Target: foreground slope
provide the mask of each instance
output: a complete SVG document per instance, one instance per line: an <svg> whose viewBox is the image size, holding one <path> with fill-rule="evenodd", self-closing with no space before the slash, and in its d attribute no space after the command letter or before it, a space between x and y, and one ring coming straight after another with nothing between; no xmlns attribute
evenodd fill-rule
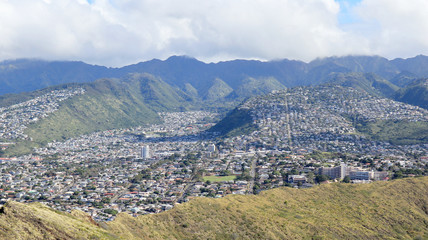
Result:
<svg viewBox="0 0 428 240"><path fill-rule="evenodd" d="M25 205L11 202L4 207L0 216L1 239L67 239L79 237L83 239L239 239L426 239L428 235L428 177L421 178L396 180L391 182L377 182L370 184L353 185L340 183L323 185L308 189L281 188L265 191L258 195L230 195L221 199L199 198L178 206L169 211L158 214L133 217L121 213L113 222L102 223L98 226L76 211L73 215L54 211L39 204Z"/></svg>
<svg viewBox="0 0 428 240"><path fill-rule="evenodd" d="M81 212L74 212L71 214L59 212L45 206L39 203L29 204L25 204L13 202L9 202L1 209L0 222L0 239L86 239L118 239L100 227L85 214Z"/></svg>
<svg viewBox="0 0 428 240"><path fill-rule="evenodd" d="M129 239L147 238L172 239L311 239L411 239L417 237L428 238L428 178L402 180L391 182L380 182L364 185L336 184L325 185L304 190L286 188L270 190L255 196L245 196L231 195L222 199L200 198L161 214L134 218L127 215L121 215L114 221L108 224L115 233Z"/></svg>

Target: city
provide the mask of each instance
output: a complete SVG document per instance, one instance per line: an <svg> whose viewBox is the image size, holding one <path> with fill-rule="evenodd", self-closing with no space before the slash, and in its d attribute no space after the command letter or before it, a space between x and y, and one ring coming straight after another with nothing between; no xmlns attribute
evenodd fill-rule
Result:
<svg viewBox="0 0 428 240"><path fill-rule="evenodd" d="M218 114L202 111L159 113L162 123L132 128L111 130L85 135L62 142L51 142L45 147L35 149L32 154L1 160L0 196L2 203L11 200L23 202L37 201L62 211L80 210L89 213L95 221L110 221L120 212L126 212L135 216L168 210L181 203L200 196L219 198L229 194L256 194L263 190L282 186L306 188L322 183L337 181L360 183L411 176L426 175L428 167L427 144L393 145L386 142L373 141L356 133L352 120L336 113L343 113L372 121L380 118L413 121L427 121L427 111L417 107L371 96L349 88L338 87L322 88L318 92L308 88L298 88L276 92L247 100L238 108L250 110L253 123L258 129L247 135L240 135L223 139L208 130L215 124ZM33 119L37 116L48 116L53 108L47 108L36 111L22 111L30 115L25 119ZM21 124L5 125L24 130L27 120ZM13 137L6 135L9 141L19 137L26 137L21 131ZM5 116L19 107L2 109ZM84 93L81 89L77 89L64 96ZM1 145L7 149L10 143ZM4 122L9 118L3 116Z"/></svg>

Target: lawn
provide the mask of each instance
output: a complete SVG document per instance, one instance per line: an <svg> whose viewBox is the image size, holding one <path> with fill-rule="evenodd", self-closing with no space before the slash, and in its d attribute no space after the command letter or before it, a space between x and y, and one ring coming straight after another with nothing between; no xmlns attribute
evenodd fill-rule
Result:
<svg viewBox="0 0 428 240"><path fill-rule="evenodd" d="M229 175L231 176L206 176L202 179L205 181L216 182L220 182L233 180L237 177L233 175Z"/></svg>

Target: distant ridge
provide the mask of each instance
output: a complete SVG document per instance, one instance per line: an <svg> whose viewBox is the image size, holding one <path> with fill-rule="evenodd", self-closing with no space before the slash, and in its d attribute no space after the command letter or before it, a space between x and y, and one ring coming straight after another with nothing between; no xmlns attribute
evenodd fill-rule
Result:
<svg viewBox="0 0 428 240"><path fill-rule="evenodd" d="M405 88L398 90L395 96L396 100L408 103L414 105L419 106L423 108L428 109L428 78L424 78L426 79L418 79L411 82L410 82Z"/></svg>
<svg viewBox="0 0 428 240"><path fill-rule="evenodd" d="M317 59L309 63L284 59L276 61L265 62L250 60L238 60L215 63L205 63L193 58L180 56L173 56L163 61L156 59L119 68L110 68L78 62L30 60L26 59L5 61L0 63L0 94L26 92L66 83L74 83L91 82L100 78L119 78L131 73L148 73L162 78L166 83L184 90L186 83L191 85L198 91L208 88L211 81L218 78L234 89L241 85L243 81L249 77L259 79L273 77L283 85L289 87L316 84L330 74L339 72L344 73L356 72L365 73L373 73L387 80L395 78L404 72L419 78L428 77L428 56L419 55L413 58L389 60L378 56L351 56Z"/></svg>
<svg viewBox="0 0 428 240"><path fill-rule="evenodd" d="M428 177L395 180L390 182L376 182L368 184L349 184L339 183L327 184L307 189L280 188L265 191L257 195L231 195L218 199L199 197L163 213L133 217L127 214L119 214L115 220L107 223L95 223L84 213L75 210L71 214L59 212L44 206L40 203L28 204L9 202L1 209L0 220L0 239L7 239L206 239L424 239L428 238Z"/></svg>
<svg viewBox="0 0 428 240"><path fill-rule="evenodd" d="M17 141L16 149L10 148L3 155L8 156L26 153L31 149L53 140L63 140L76 136L102 130L129 127L153 123L158 119L157 112L168 111L185 111L191 109L201 109L223 113L228 112L247 98L297 86L313 86L325 84L346 86L361 90L378 97L385 97L428 109L427 87L426 80L428 76L428 57L421 55L413 58L389 60L378 56L352 56L317 59L309 63L287 60L265 62L250 60L238 60L207 64L190 57L174 56L164 61L153 60L119 68L108 68L100 66L89 65L82 62L52 62L37 60L23 60L5 61L0 63L0 94L0 107L7 107L14 104L29 100L53 90L81 87L87 90L85 94L71 98L60 104L59 110L43 120L32 122L25 131L31 141ZM387 127L387 123L378 123L362 130L370 133L372 128ZM15 94L11 92L29 91L33 89L37 91ZM241 121L246 127L250 123ZM230 129L234 133L241 132Z"/></svg>

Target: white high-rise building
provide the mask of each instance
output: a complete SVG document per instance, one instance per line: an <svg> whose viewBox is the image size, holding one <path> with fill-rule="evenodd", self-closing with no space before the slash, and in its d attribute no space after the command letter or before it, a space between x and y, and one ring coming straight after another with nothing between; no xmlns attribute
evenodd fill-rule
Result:
<svg viewBox="0 0 428 240"><path fill-rule="evenodd" d="M212 144L208 145L208 151L211 152L211 153L216 151L216 147L215 144Z"/></svg>
<svg viewBox="0 0 428 240"><path fill-rule="evenodd" d="M147 159L150 158L150 149L148 145L146 145L142 147L141 152L141 156L143 159Z"/></svg>

